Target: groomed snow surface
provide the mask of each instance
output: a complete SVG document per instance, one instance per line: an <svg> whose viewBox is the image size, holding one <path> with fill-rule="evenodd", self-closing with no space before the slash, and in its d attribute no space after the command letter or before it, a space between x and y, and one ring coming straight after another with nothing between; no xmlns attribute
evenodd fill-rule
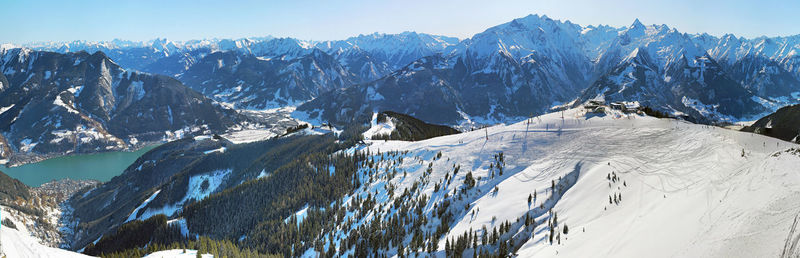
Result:
<svg viewBox="0 0 800 258"><path fill-rule="evenodd" d="M501 125L475 131L416 142L390 141L367 141L371 152L407 151L396 170L406 172L387 180L366 181L355 193L363 198L370 192L379 202L388 201L386 183L396 184L395 197L412 186L433 161L430 182L439 182L458 165L461 169L454 180L443 186L444 191L433 192L435 183L423 184L421 193L431 198L424 212L429 215L435 203L443 201L443 194L460 188L468 171L481 178L473 192L454 202L450 207L467 207L463 212L454 212L456 222L450 226L448 237L458 237L471 229L481 235L482 225L491 230L507 220L515 225L510 229L520 248L516 253L521 257L776 257L785 252L797 255L796 217L800 212L800 152L793 153L785 151L799 145L758 135L674 120L609 112L604 115L587 114L583 109L572 109L545 115L510 125ZM570 188L552 204L558 219L558 232L567 224L570 232L561 236L561 242L552 244L547 240L549 212L537 208L553 194L549 190L552 180L558 181L560 177L573 177ZM504 175L490 179L490 165L501 150L505 157ZM524 218L527 211L536 216L536 227L533 237L522 231L518 218ZM354 225L363 225L377 215L370 212ZM444 256L445 239L439 242L439 256ZM387 164L381 163L377 174L385 175ZM538 195L529 206L527 197L535 191ZM334 236L343 237L347 230L340 227ZM621 197L619 202L609 203L611 195ZM608 180L609 174L615 174L618 180ZM466 249L465 254L472 255L472 249ZM434 160L439 151L443 157Z"/></svg>

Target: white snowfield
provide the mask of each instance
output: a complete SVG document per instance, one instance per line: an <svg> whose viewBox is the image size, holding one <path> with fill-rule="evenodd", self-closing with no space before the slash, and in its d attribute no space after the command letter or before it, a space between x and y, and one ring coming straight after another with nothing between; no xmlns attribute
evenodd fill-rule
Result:
<svg viewBox="0 0 800 258"><path fill-rule="evenodd" d="M400 151L403 160L395 169L409 173L405 178L402 172L390 179L367 182L355 192L363 198L370 192L379 202L389 202L386 183L397 185L394 197L410 188L425 172L429 163L434 162L428 184L421 184L422 193L430 198L424 212L433 213L433 205L442 201L445 193L453 194L455 189L461 189L468 170L478 179L476 188L461 200L451 197L455 223L451 225L448 237L458 237L471 229L481 235L483 226L491 230L507 220L513 224L510 231L502 239L513 236L519 257L772 257L800 255L796 218L800 212L800 151L786 151L800 146L776 139L748 133L672 120L610 112L604 116L586 115L582 108L548 114L526 121L416 142L390 141L367 141L371 152ZM548 240L549 206L558 216L557 232L567 225L570 231L552 244ZM499 151L505 155L504 175L490 179L490 167ZM460 166L460 171L448 185L446 180L442 190L434 193L434 185L454 170L454 165ZM552 181L560 178L565 178L565 192L550 199ZM537 218L533 236L522 226L526 212ZM445 239L440 239L438 256L444 256ZM386 174L389 165L381 162L378 175ZM378 216L367 214L356 226ZM535 191L537 195L529 206L527 197ZM346 229L339 228L338 237L344 236ZM617 202L609 203L611 196L620 197ZM470 256L474 253L469 247L464 254ZM440 159L433 159L437 152L443 153ZM390 204L381 208L391 213ZM615 174L618 180L607 179Z"/></svg>
<svg viewBox="0 0 800 258"><path fill-rule="evenodd" d="M6 216L6 207L0 207L0 209L4 209L2 218L11 220L15 225L17 229L13 229L4 225L0 229L0 257L17 258L34 257L49 258L91 257L85 255L61 249L46 246L40 243L38 239L32 236L25 228L24 224L12 216Z"/></svg>

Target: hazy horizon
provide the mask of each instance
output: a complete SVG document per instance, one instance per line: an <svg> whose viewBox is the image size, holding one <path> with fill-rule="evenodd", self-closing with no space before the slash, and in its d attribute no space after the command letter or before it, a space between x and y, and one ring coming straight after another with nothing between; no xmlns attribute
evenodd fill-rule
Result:
<svg viewBox="0 0 800 258"><path fill-rule="evenodd" d="M12 21L20 21L11 26L0 26L1 43L26 44L38 42L107 41L115 39L135 41L148 41L158 38L180 41L225 38L233 39L269 36L294 38L312 41L339 40L354 36L378 33L394 34L409 31L460 38L468 38L489 28L531 14L545 15L555 20L568 21L584 26L592 25L629 26L637 17L644 24L665 24L682 32L692 34L703 33L718 36L730 33L745 38L787 36L800 34L800 29L792 25L800 21L794 14L800 10L800 2L786 3L774 0L756 3L748 1L707 1L701 2L682 0L669 3L647 3L629 0L598 2L587 0L571 0L567 1L545 0L534 1L514 0L486 4L475 0L461 1L448 0L431 3L415 0L398 3L365 2L354 0L335 2L315 2L306 0L287 3L266 3L243 0L222 4L210 1L122 1L110 4L97 0L66 2L37 0L8 2L0 15Z"/></svg>

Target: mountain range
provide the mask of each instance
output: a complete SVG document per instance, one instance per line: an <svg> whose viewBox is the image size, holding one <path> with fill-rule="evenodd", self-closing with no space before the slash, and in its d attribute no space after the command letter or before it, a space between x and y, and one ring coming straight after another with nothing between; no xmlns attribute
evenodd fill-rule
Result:
<svg viewBox="0 0 800 258"><path fill-rule="evenodd" d="M341 125L367 121L374 111L392 110L410 114L427 121L454 125L509 122L547 111L554 107L576 105L591 99L603 99L607 101L639 101L644 105L676 115L710 123L753 120L784 105L796 102L800 88L800 66L796 54L800 46L800 36L744 39L730 34L719 37L703 34L687 34L665 25L645 25L637 20L628 27L584 26L535 14L493 27L464 40L413 32L363 35L342 40L317 42L274 37L176 42L160 39L149 42L110 41L30 44L33 49L62 52L87 51L103 51L125 68L174 76L190 87L216 100L231 103L240 108L263 109L287 105L298 106L298 116Z"/></svg>
<svg viewBox="0 0 800 258"><path fill-rule="evenodd" d="M126 149L150 142L182 137L186 135L225 131L230 127L245 121L236 111L204 96L171 77L127 70L122 68L102 52L88 53L84 51L64 54L17 48L0 52L0 84L0 125L2 157L14 163L56 155Z"/></svg>

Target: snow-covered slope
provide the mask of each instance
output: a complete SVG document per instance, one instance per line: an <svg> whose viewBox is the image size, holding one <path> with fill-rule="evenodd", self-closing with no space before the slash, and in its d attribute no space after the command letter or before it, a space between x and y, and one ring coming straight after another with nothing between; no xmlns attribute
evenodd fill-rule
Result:
<svg viewBox="0 0 800 258"><path fill-rule="evenodd" d="M373 154L374 168L365 169L361 187L343 200L351 205L358 205L358 200L374 200L373 208L354 207L337 223L331 239L327 233L321 235L336 246L357 227L370 224L373 219L398 216L422 217L422 251L429 242L428 234L437 239L437 256L444 256L444 249L458 237L475 234L480 251L496 252L501 244L522 257L773 257L785 252L796 254L793 245L797 217L800 212L800 175L795 168L800 162L800 146L764 136L673 120L617 113L597 114L579 108L545 115L521 122L415 142L391 141L367 141L367 147ZM484 231L501 228L498 244L481 245ZM401 244L407 253L421 250L412 241L411 228ZM434 234L444 219L446 232L443 236ZM411 203L411 210L399 211L397 203ZM463 254L473 255L472 240ZM551 244L549 237L551 224L556 234ZM526 215L536 220L528 226ZM475 179L474 188L469 185L469 177ZM352 253L354 249L338 251Z"/></svg>
<svg viewBox="0 0 800 258"><path fill-rule="evenodd" d="M17 221L14 216L3 216L4 220L9 219L16 227L16 229L3 225L0 229L0 256L19 258L32 257L53 258L84 257L91 257L85 255L65 250L47 246L42 244L28 232L23 222ZM6 211L9 209L2 207Z"/></svg>

